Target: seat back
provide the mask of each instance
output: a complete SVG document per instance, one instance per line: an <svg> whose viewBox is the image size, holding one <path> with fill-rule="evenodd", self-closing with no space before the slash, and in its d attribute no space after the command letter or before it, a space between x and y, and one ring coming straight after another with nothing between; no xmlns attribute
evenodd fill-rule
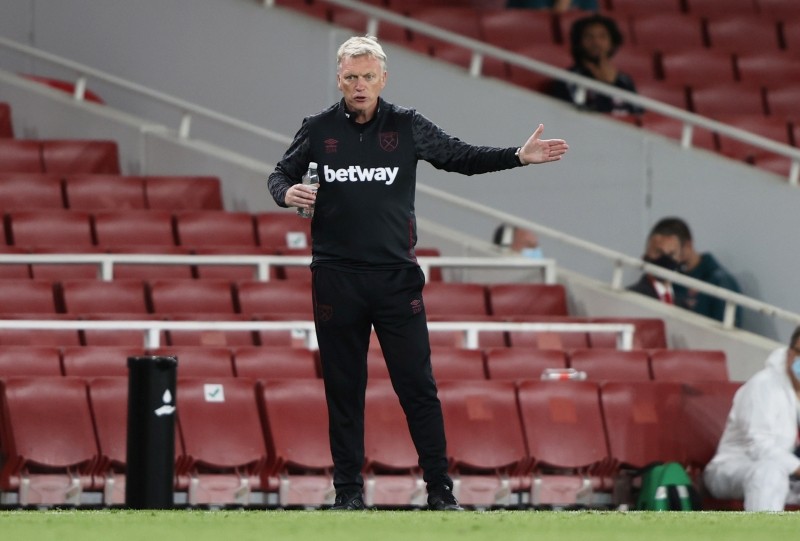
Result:
<svg viewBox="0 0 800 541"><path fill-rule="evenodd" d="M42 159L44 172L66 174L107 174L120 175L119 153L116 141L94 140L46 140L41 142L42 148Z"/></svg>
<svg viewBox="0 0 800 541"><path fill-rule="evenodd" d="M614 349L596 348L575 350L570 353L569 360L570 368L587 373L587 379L594 382L607 381L647 381L651 380L649 365L649 356L646 350L637 350L623 351Z"/></svg>
<svg viewBox="0 0 800 541"><path fill-rule="evenodd" d="M0 314L50 314L54 316L57 312L57 308L53 285L50 281L30 279L9 279L0 281Z"/></svg>
<svg viewBox="0 0 800 541"><path fill-rule="evenodd" d="M238 347L233 351L235 372L236 376L257 380L298 379L317 379L316 357L313 351L302 348L274 346Z"/></svg>
<svg viewBox="0 0 800 541"><path fill-rule="evenodd" d="M684 446L685 464L690 467L700 469L704 468L713 457L724 430L735 394L741 386L742 382L716 381L700 381L688 383L682 386L683 393L682 412L681 420L683 424L681 440Z"/></svg>
<svg viewBox="0 0 800 541"><path fill-rule="evenodd" d="M412 471L418 469L418 456L410 435L405 415L389 379L371 379L367 386L365 402L365 446L366 468L370 470L385 471Z"/></svg>
<svg viewBox="0 0 800 541"><path fill-rule="evenodd" d="M310 220L298 217L295 212L268 212L255 215L257 232L260 245L265 247L284 248L306 248L311 246Z"/></svg>
<svg viewBox="0 0 800 541"><path fill-rule="evenodd" d="M304 319L313 319L313 312L311 286L310 281L301 280L282 280L265 282L248 280L238 282L237 289L239 306L242 314L296 314Z"/></svg>
<svg viewBox="0 0 800 541"><path fill-rule="evenodd" d="M650 352L650 362L653 379L657 381L689 382L710 381L729 381L725 351L718 350L658 349Z"/></svg>
<svg viewBox="0 0 800 541"><path fill-rule="evenodd" d="M39 141L15 139L2 139L0 142L0 172L19 173L29 173L40 174L45 172L43 167L41 149Z"/></svg>
<svg viewBox="0 0 800 541"><path fill-rule="evenodd" d="M57 376L62 376L60 351L57 347L47 346L0 346L0 379L12 377Z"/></svg>
<svg viewBox="0 0 800 541"><path fill-rule="evenodd" d="M486 294L484 286L472 283L430 282L424 286L423 299L426 315L436 317L440 316L457 319L461 316L483 316L488 314L486 302Z"/></svg>
<svg viewBox="0 0 800 541"><path fill-rule="evenodd" d="M540 349L521 347L512 347L508 348L491 348L486 351L486 366L489 379L498 380L539 380L546 369L564 369L568 366L565 354L562 350L548 349Z"/></svg>
<svg viewBox="0 0 800 541"><path fill-rule="evenodd" d="M431 346L431 361L434 375L437 381L454 380L486 380L483 351L476 349L469 349L441 346Z"/></svg>
<svg viewBox="0 0 800 541"><path fill-rule="evenodd" d="M213 176L146 176L144 180L147 207L156 210L178 211L183 210L223 210L220 179Z"/></svg>
<svg viewBox="0 0 800 541"><path fill-rule="evenodd" d="M62 367L65 375L85 378L110 377L117 377L124 378L128 376L127 358L144 355L143 347L111 345L107 346L88 345L84 346L74 346L62 348Z"/></svg>
<svg viewBox="0 0 800 541"><path fill-rule="evenodd" d="M57 175L53 175L30 173L0 173L0 210L9 211L44 209L53 209L60 210L64 208L61 177Z"/></svg>
<svg viewBox="0 0 800 541"><path fill-rule="evenodd" d="M69 280L62 282L61 286L65 309L66 313L74 315L123 313L132 315L139 314L143 315L148 314L148 310L144 283L139 280L130 280L118 279L113 281L87 280Z"/></svg>
<svg viewBox="0 0 800 541"><path fill-rule="evenodd" d="M491 314L497 316L546 315L564 316L568 315L567 311L566 294L564 286L560 284L540 284L517 283L513 284L493 284L488 286L488 295Z"/></svg>
<svg viewBox="0 0 800 541"><path fill-rule="evenodd" d="M117 249L123 246L139 246L143 245L154 246L175 246L172 214L166 211L146 210L129 210L125 211L105 211L94 213L94 225L98 245L107 248L113 247Z"/></svg>
<svg viewBox="0 0 800 541"><path fill-rule="evenodd" d="M46 246L57 246L64 250L69 250L71 246L82 247L89 247L93 245L93 240L90 217L88 213L77 211L39 210L35 211L17 211L9 214L10 232L13 245L23 247Z"/></svg>
<svg viewBox="0 0 800 541"><path fill-rule="evenodd" d="M197 314L235 314L235 307L231 283L225 280L174 280L165 279L150 281L150 292L154 314L160 314L190 315Z"/></svg>
<svg viewBox="0 0 800 541"><path fill-rule="evenodd" d="M177 369L178 377L199 378L229 378L234 376L232 364L232 358L230 349L225 347L199 346L164 346L151 351L152 355L176 357L178 362Z"/></svg>
<svg viewBox="0 0 800 541"><path fill-rule="evenodd" d="M144 184L142 177L104 174L88 174L86 175L67 175L64 180L66 198L69 209L93 212L101 210L118 210L145 209Z"/></svg>
<svg viewBox="0 0 800 541"><path fill-rule="evenodd" d="M238 212L202 211L192 210L176 213L176 223L178 240L180 245L191 248L214 246L232 246L255 247L257 243L252 216L245 212Z"/></svg>

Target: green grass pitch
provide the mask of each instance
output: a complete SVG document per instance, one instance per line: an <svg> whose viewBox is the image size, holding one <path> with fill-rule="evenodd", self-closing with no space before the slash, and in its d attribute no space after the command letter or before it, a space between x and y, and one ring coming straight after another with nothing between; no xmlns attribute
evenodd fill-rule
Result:
<svg viewBox="0 0 800 541"><path fill-rule="evenodd" d="M498 511L451 513L419 511L375 511L353 512L299 511L137 511L117 510L79 511L9 511L0 513L0 534L3 540L70 541L140 541L228 541L266 540L311 541L478 541L507 541L524 540L547 541L594 541L617 540L656 541L662 540L743 541L790 538L796 537L800 523L800 515L793 513L672 512Z"/></svg>

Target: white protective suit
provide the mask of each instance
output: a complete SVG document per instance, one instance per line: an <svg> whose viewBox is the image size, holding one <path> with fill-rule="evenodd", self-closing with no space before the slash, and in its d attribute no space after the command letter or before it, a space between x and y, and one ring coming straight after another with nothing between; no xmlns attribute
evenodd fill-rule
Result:
<svg viewBox="0 0 800 541"><path fill-rule="evenodd" d="M794 453L798 435L798 399L786 370L788 348L784 347L773 352L767 359L765 368L756 373L736 392L723 434L714 457L705 469L704 480L706 487L713 497L724 499L744 499L744 508L748 511L782 511L787 500L793 502L796 498L790 489L790 475L800 468L800 459Z"/></svg>

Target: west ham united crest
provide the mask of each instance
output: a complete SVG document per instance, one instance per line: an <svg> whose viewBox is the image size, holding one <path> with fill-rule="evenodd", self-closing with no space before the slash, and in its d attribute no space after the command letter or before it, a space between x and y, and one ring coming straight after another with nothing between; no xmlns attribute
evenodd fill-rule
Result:
<svg viewBox="0 0 800 541"><path fill-rule="evenodd" d="M333 306L321 304L317 306L318 316L320 321L327 322L332 318L333 314Z"/></svg>
<svg viewBox="0 0 800 541"><path fill-rule="evenodd" d="M391 152L395 151L398 147L399 143L399 136L398 132L384 132L379 134L379 139L380 145L383 150L387 152Z"/></svg>

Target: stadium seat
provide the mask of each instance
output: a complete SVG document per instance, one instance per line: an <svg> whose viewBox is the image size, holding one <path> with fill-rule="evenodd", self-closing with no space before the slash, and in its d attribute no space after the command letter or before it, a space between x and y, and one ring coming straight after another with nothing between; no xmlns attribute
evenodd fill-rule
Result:
<svg viewBox="0 0 800 541"><path fill-rule="evenodd" d="M12 377L29 377L62 376L60 348L49 346L0 346L0 379L6 379Z"/></svg>
<svg viewBox="0 0 800 541"><path fill-rule="evenodd" d="M424 308L426 315L447 317L451 319L458 319L463 316L483 316L488 315L486 301L486 291L483 285L471 283L431 282L425 285L423 292Z"/></svg>
<svg viewBox="0 0 800 541"><path fill-rule="evenodd" d="M622 351L613 349L597 348L573 350L569 356L569 364L571 368L581 372L585 372L589 381L597 382L608 381L649 381L651 378L649 366L649 356L647 350L638 350Z"/></svg>
<svg viewBox="0 0 800 541"><path fill-rule="evenodd" d="M679 108L689 110L688 93L687 88L681 84L670 84L662 81L654 82L642 81L644 82L636 81L637 93L645 97L651 98ZM641 123L644 127L647 127L644 120L667 118L658 113L645 111L644 115L640 115Z"/></svg>
<svg viewBox="0 0 800 541"><path fill-rule="evenodd" d="M145 354L143 347L131 346L96 346L88 345L86 346L75 346L63 348L61 361L64 375L69 376L81 377L87 379L99 377L112 377L127 378L128 372L127 359L130 357L141 356Z"/></svg>
<svg viewBox="0 0 800 541"><path fill-rule="evenodd" d="M179 378L177 392L180 431L188 463L182 470L189 476L188 505L245 505L266 500L263 496L258 500L253 493L263 492L267 487L263 471L269 460L257 399L256 386L253 381L245 378Z"/></svg>
<svg viewBox="0 0 800 541"><path fill-rule="evenodd" d="M691 99L693 111L700 115L712 117L720 117L726 115L761 115L765 114L764 96L760 88L742 84L736 85L721 83L708 86L697 87L691 88Z"/></svg>
<svg viewBox="0 0 800 541"><path fill-rule="evenodd" d="M521 43L556 43L554 20L551 13L543 10L519 10L501 9L499 10L487 10L479 12L480 33L482 40L492 45L510 50L514 49Z"/></svg>
<svg viewBox="0 0 800 541"><path fill-rule="evenodd" d="M741 82L752 86L761 85L770 88L787 84L797 85L800 81L800 58L781 53L771 52L754 52L746 54L739 54L736 58L736 65L739 78Z"/></svg>
<svg viewBox="0 0 800 541"><path fill-rule="evenodd" d="M0 173L0 211L11 211L49 209L60 210L64 208L62 193L61 176L55 175L24 173Z"/></svg>
<svg viewBox="0 0 800 541"><path fill-rule="evenodd" d="M224 279L232 281L242 281L258 279L257 267L251 264L244 265L232 263L233 264L198 264L194 266L198 279ZM241 256L265 255L264 249L256 246L212 246L196 248L191 250L194 255L210 255ZM282 268L276 265L271 265L269 269L269 280L276 280L282 278ZM299 267L306 271L306 280L310 280L310 272L308 267Z"/></svg>
<svg viewBox="0 0 800 541"><path fill-rule="evenodd" d="M660 62L662 77L667 84L675 85L696 86L729 85L735 81L735 73L733 57L730 53L716 50L696 49L687 49L676 51L666 52L661 55Z"/></svg>
<svg viewBox="0 0 800 541"><path fill-rule="evenodd" d="M364 14L336 6L330 5L330 20L333 24L358 31L362 35L367 31L368 25L368 16ZM374 33L382 43L390 42L413 48L410 42L410 36L408 30L400 26L391 23L387 21L378 21L377 31Z"/></svg>
<svg viewBox="0 0 800 541"><path fill-rule="evenodd" d="M94 315L103 314L107 316L112 315L125 315L132 319L149 314L147 303L145 287L143 282L139 280L130 280L118 279L111 281L89 280L66 280L61 283L61 287L65 312L74 316L79 316L91 319Z"/></svg>
<svg viewBox="0 0 800 541"><path fill-rule="evenodd" d="M269 247L306 248L311 247L310 220L300 218L295 212L268 212L256 214L256 227L260 245Z"/></svg>
<svg viewBox="0 0 800 541"><path fill-rule="evenodd" d="M126 263L118 263L113 266L114 279L137 279L141 280L164 279L192 279L194 275L194 266L190 264L127 263ZM191 251L184 248L170 245L133 245L109 246L105 248L111 253L132 254L178 255L190 255Z"/></svg>
<svg viewBox="0 0 800 541"><path fill-rule="evenodd" d="M542 349L555 349L559 350L572 349L582 349L590 347L588 333L581 331L508 331L509 342L512 347L530 347ZM524 316L511 318L514 322L561 323L588 323L588 319L570 316Z"/></svg>
<svg viewBox="0 0 800 541"><path fill-rule="evenodd" d="M220 347L229 348L256 345L256 336L253 331L245 330L170 330L166 332L167 340L161 343L182 347L187 346ZM184 314L172 316L169 320L180 321L228 321L233 322L250 320L237 314L206 313Z"/></svg>
<svg viewBox="0 0 800 541"><path fill-rule="evenodd" d="M437 381L456 380L486 380L483 352L479 350L437 346L432 346L431 351L431 360L434 376Z"/></svg>
<svg viewBox="0 0 800 541"><path fill-rule="evenodd" d="M119 153L116 141L92 140L43 140L41 144L43 171L47 173L72 174L105 174L120 175Z"/></svg>
<svg viewBox="0 0 800 541"><path fill-rule="evenodd" d="M439 396L441 401L447 438L447 454L453 470L454 494L463 505L479 507L509 506L516 503L521 493L531 488L525 483L529 472L529 461L517 404L515 384L509 381L444 381L439 386Z"/></svg>
<svg viewBox="0 0 800 541"><path fill-rule="evenodd" d="M81 345L81 341L79 332L75 330L59 329L50 329L46 330L34 329L6 329L0 328L0 346L77 346Z"/></svg>
<svg viewBox="0 0 800 541"><path fill-rule="evenodd" d="M298 319L313 320L313 312L311 288L311 281L293 280L284 280L264 282L249 280L237 282L238 301L241 313L247 315L266 315L289 314L297 315Z"/></svg>
<svg viewBox="0 0 800 541"><path fill-rule="evenodd" d="M371 379L367 386L365 402L365 485L364 496L366 505L381 507L416 507L424 505L426 492L418 464L418 456L410 435L406 418L397 396L389 380Z"/></svg>
<svg viewBox="0 0 800 541"><path fill-rule="evenodd" d="M658 73L656 69L657 64L656 59L656 55L649 51L633 47L629 47L623 46L614 54L613 61L619 70L631 76L637 88L642 84L654 81L657 77Z"/></svg>
<svg viewBox="0 0 800 541"><path fill-rule="evenodd" d="M667 347L665 322L661 319L657 318L645 318L605 317L590 318L592 323L629 323L634 325L634 334L633 347L636 349L666 349ZM591 347L596 348L600 347L611 348L616 347L615 338L608 333L590 333Z"/></svg>
<svg viewBox="0 0 800 541"><path fill-rule="evenodd" d="M224 347L198 346L163 346L149 351L150 355L176 357L177 361L177 373L179 378L229 378L234 376L231 349Z"/></svg>
<svg viewBox="0 0 800 541"><path fill-rule="evenodd" d="M735 115L727 117L719 117L718 120L725 123L786 145L791 145L790 127L784 118L767 117L760 115ZM749 144L719 133L718 136L720 152L732 158L746 161L752 163L763 157L777 155L766 150Z"/></svg>
<svg viewBox="0 0 800 541"><path fill-rule="evenodd" d="M597 383L592 382L572 381L524 381L519 384L518 393L523 430L531 458L534 462L534 476L530 501L533 506L551 505L560 506L591 505L595 503L593 495L596 491L606 491L605 479L614 473L614 464L609 454Z"/></svg>
<svg viewBox="0 0 800 541"><path fill-rule="evenodd" d="M683 395L681 416L684 451L684 464L690 472L699 474L713 457L725 426L735 393L741 386L742 382L716 381L696 381L682 385Z"/></svg>
<svg viewBox="0 0 800 541"><path fill-rule="evenodd" d="M780 20L788 20L795 19L800 16L800 5L794 2L783 0L755 0L760 12L763 16L770 16Z"/></svg>
<svg viewBox="0 0 800 541"><path fill-rule="evenodd" d="M770 52L774 54L779 54L781 48L778 30L778 26L775 21L769 18L760 18L752 14L747 15L735 15L710 19L706 23L706 30L708 35L710 47L714 50L736 53L759 53ZM730 7L726 1L725 6L727 13L731 13Z"/></svg>
<svg viewBox="0 0 800 541"><path fill-rule="evenodd" d="M23 315L29 315L33 317L38 317L50 315L55 316L58 311L53 283L46 280L24 279L0 280L0 313L6 316L13 315L24 320Z"/></svg>
<svg viewBox="0 0 800 541"><path fill-rule="evenodd" d="M94 223L97 245L104 247L113 247L117 250L125 246L172 246L176 245L173 229L173 218L170 212L153 210L131 210L121 211L101 211L94 214Z"/></svg>
<svg viewBox="0 0 800 541"><path fill-rule="evenodd" d="M118 210L145 209L144 185L142 177L99 174L95 175L70 175L65 177L64 182L67 205L69 209L93 212L100 210Z"/></svg>
<svg viewBox="0 0 800 541"><path fill-rule="evenodd" d="M314 352L305 348L271 346L237 347L233 352L234 371L236 376L258 380L264 380L269 381L281 379L314 379L318 377L316 356Z"/></svg>
<svg viewBox="0 0 800 541"><path fill-rule="evenodd" d="M407 15L416 21L428 24L444 30L456 33L464 37L481 40L481 31L478 10L470 7L443 7L433 6L429 7L409 6L406 10ZM422 50L428 50L435 58L439 51L450 49L465 49L417 31L411 30L411 39L412 47Z"/></svg>
<svg viewBox="0 0 800 541"><path fill-rule="evenodd" d="M108 506L120 506L125 504L127 456L128 382L127 377L99 377L89 380L89 395L101 460L95 475L95 484L103 493L103 505ZM176 461L174 468L176 480L175 488L178 489L181 463L185 455L176 423L174 456Z"/></svg>
<svg viewBox="0 0 800 541"><path fill-rule="evenodd" d="M37 141L33 140L11 139L0 139L0 172L7 173L26 173L41 174L45 172L42 161L41 144Z"/></svg>
<svg viewBox="0 0 800 541"><path fill-rule="evenodd" d="M31 270L30 265L23 263L16 264L0 264L0 279L24 279L31 278ZM25 254L29 252L22 248L18 248L0 244L0 254Z"/></svg>
<svg viewBox="0 0 800 541"><path fill-rule="evenodd" d="M34 210L13 212L8 214L12 244L21 247L59 247L63 250L68 250L72 247L88 247L93 246L93 242L90 218L89 214L81 211Z"/></svg>
<svg viewBox="0 0 800 541"><path fill-rule="evenodd" d="M569 51L563 45L555 44L534 44L530 45L522 45L515 48L513 52L523 55L559 68L565 69L572 65L573 61ZM511 63L509 67L509 82L541 93L551 93L553 82L551 77Z"/></svg>
<svg viewBox="0 0 800 541"><path fill-rule="evenodd" d="M758 12L757 0L684 0L686 3L687 11L693 15L698 16L707 17L713 21L722 16L726 16L732 14L743 17L749 16L752 17L756 16Z"/></svg>
<svg viewBox="0 0 800 541"><path fill-rule="evenodd" d="M0 139L13 139L14 135L11 108L9 104L4 102L0 102Z"/></svg>
<svg viewBox="0 0 800 541"><path fill-rule="evenodd" d="M87 502L83 493L92 487L92 474L98 462L99 456L87 394L86 382L80 378L60 377L45 377L12 378L0 381L4 428L2 446L5 459L0 474L0 490L6 493L16 494L16 504L23 506L34 505L79 505Z"/></svg>
<svg viewBox="0 0 800 541"><path fill-rule="evenodd" d="M667 381L689 383L707 381L729 381L725 351L718 350L680 349L659 349L650 351L650 362L653 379L657 381Z"/></svg>
<svg viewBox="0 0 800 541"><path fill-rule="evenodd" d="M791 54L795 56L800 55L800 19L792 18L788 18L782 22L782 34L786 50Z"/></svg>
<svg viewBox="0 0 800 541"><path fill-rule="evenodd" d="M551 315L560 316L568 315L567 311L566 292L564 286L560 284L513 283L515 284L491 284L487 286L490 314L498 316Z"/></svg>
<svg viewBox="0 0 800 541"><path fill-rule="evenodd" d="M490 348L485 351L488 379L497 380L537 380L541 378L544 371L548 369L564 369L568 366L563 350L539 349L511 347L512 348Z"/></svg>
<svg viewBox="0 0 800 541"><path fill-rule="evenodd" d="M681 142L684 124L681 120L664 116L658 113L651 112L647 112L640 116L640 121L642 128L649 131L674 140L677 144ZM716 152L718 147L715 133L709 130L698 127L694 127L692 133L691 147L697 148Z"/></svg>
<svg viewBox="0 0 800 541"><path fill-rule="evenodd" d="M178 211L185 210L223 210L220 179L213 176L145 176L144 181L144 187L148 209L158 210Z"/></svg>
<svg viewBox="0 0 800 541"><path fill-rule="evenodd" d="M321 379L303 379L261 382L259 396L260 404L268 431L271 449L274 453L269 474L271 479L277 479L279 483L279 503L281 507L317 507L333 503L335 494L332 482L332 470L333 466L329 444L327 406L325 400L324 385Z"/></svg>
<svg viewBox="0 0 800 541"><path fill-rule="evenodd" d="M204 211L183 211L175 214L178 241L180 245L192 249L204 247L230 246L253 247L257 246L252 215L244 212Z"/></svg>
<svg viewBox="0 0 800 541"><path fill-rule="evenodd" d="M681 397L681 384L667 382L641 381L629 382L606 382L601 385L601 403L606 424L610 455L621 467L638 469L657 461L667 462L672 461L682 462L683 457L681 440L684 434L680 419Z"/></svg>
<svg viewBox="0 0 800 541"><path fill-rule="evenodd" d="M770 87L766 92L766 98L767 106L770 116L797 119L799 115L797 111L797 103L800 103L800 87L791 84ZM798 144L797 139L794 143Z"/></svg>
<svg viewBox="0 0 800 541"><path fill-rule="evenodd" d="M59 281L77 279L95 280L101 275L101 266L97 263L54 263L30 263L30 273L33 278L54 281ZM62 254L66 253L73 254L96 254L102 252L98 247L86 245L82 246L67 246L49 245L47 246L33 246L28 252L34 254Z"/></svg>
<svg viewBox="0 0 800 541"><path fill-rule="evenodd" d="M680 0L649 0L645 1L639 0L611 0L608 3L609 14L617 18L629 15L648 15L656 13L667 14L679 14L682 10L682 5Z"/></svg>
<svg viewBox="0 0 800 541"><path fill-rule="evenodd" d="M236 313L231 282L224 280L177 280L160 279L150 281L150 293L153 313L167 315L227 314L231 315Z"/></svg>
<svg viewBox="0 0 800 541"><path fill-rule="evenodd" d="M652 51L666 52L702 49L705 45L703 33L702 22L699 18L689 15L677 13L673 14L649 12L645 14L635 16L631 20L632 44L637 47Z"/></svg>

